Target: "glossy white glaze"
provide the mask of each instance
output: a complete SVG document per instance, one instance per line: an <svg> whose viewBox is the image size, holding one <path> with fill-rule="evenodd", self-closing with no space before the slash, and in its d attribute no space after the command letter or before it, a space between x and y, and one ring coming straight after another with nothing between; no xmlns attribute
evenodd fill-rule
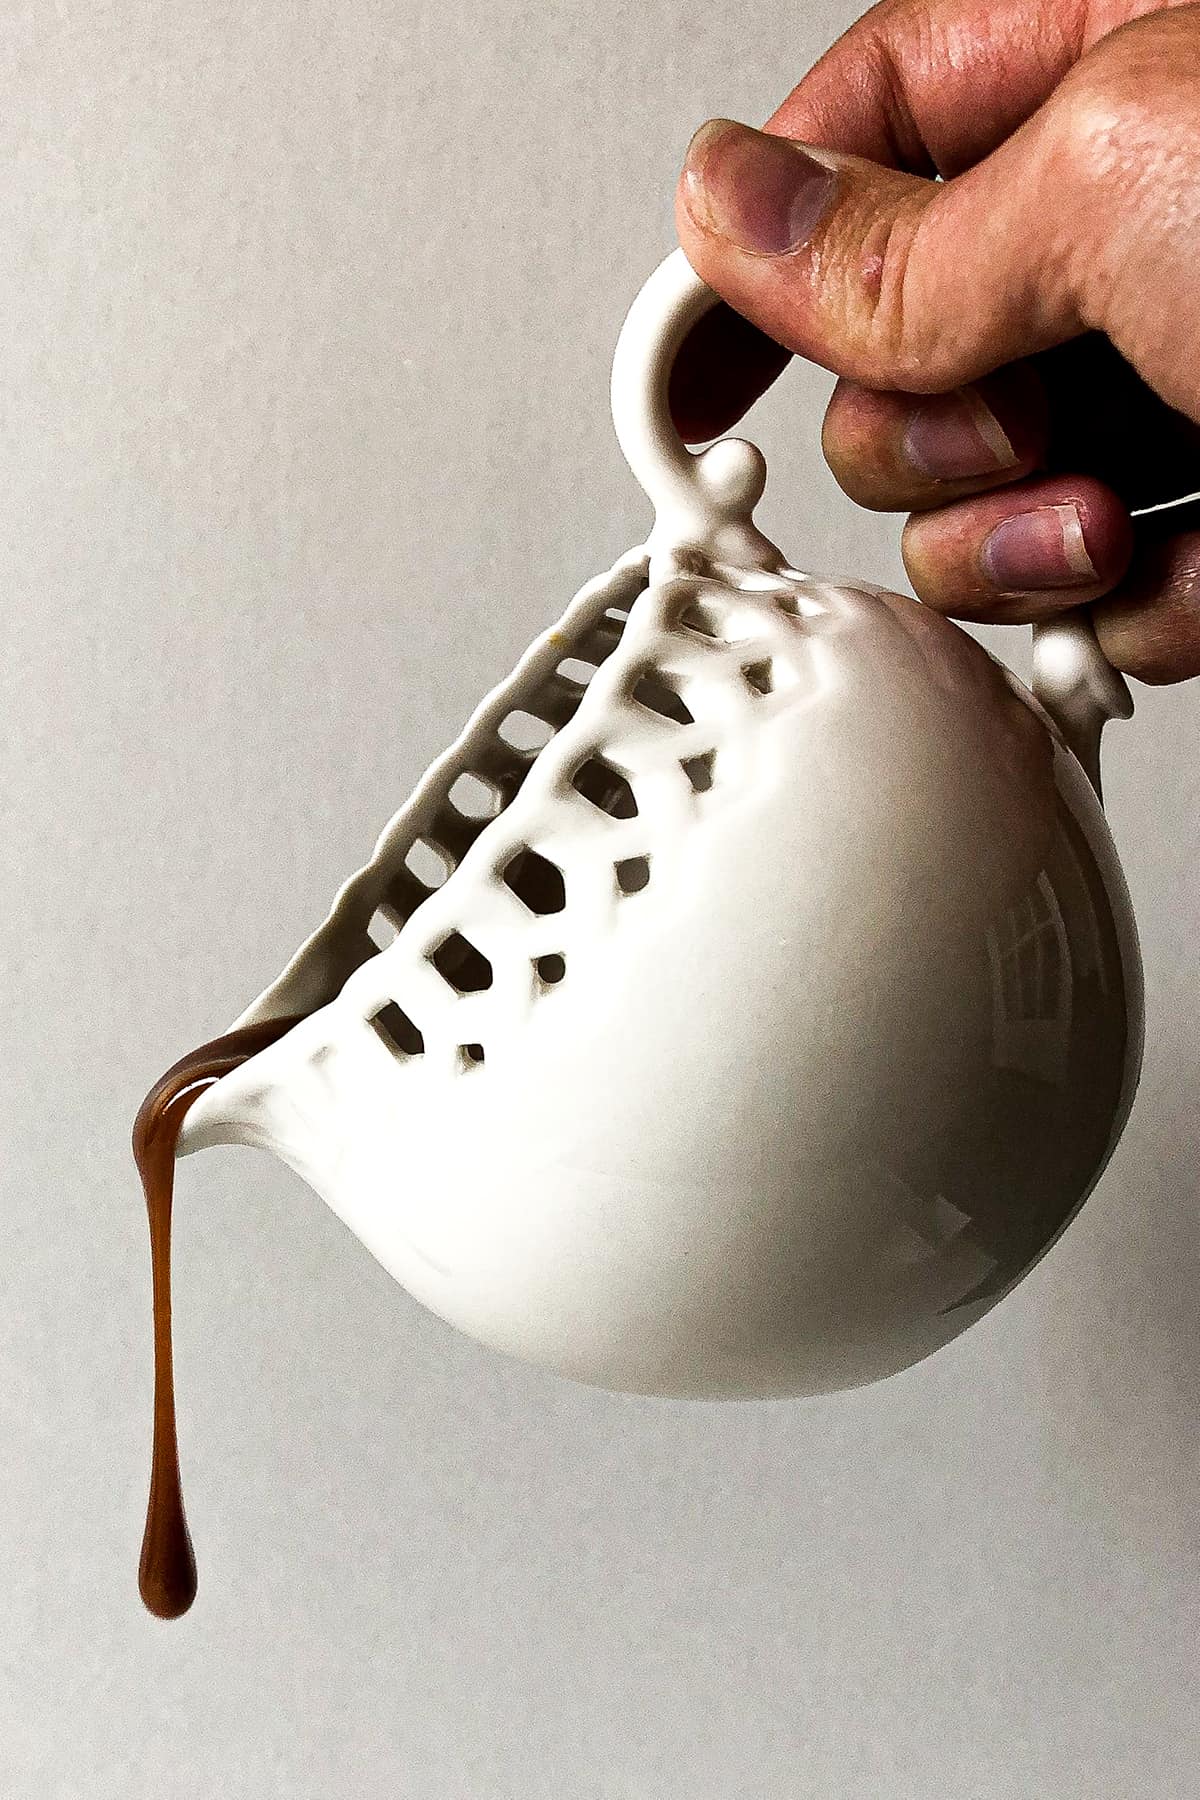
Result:
<svg viewBox="0 0 1200 1800"><path fill-rule="evenodd" d="M614 359L613 414L625 454L657 507L651 539L582 591L428 773L320 927L239 1022L306 1010L311 1016L202 1096L184 1124L183 1151L222 1141L263 1144L296 1168L418 1300L485 1342L590 1382L642 1392L720 1396L807 1393L879 1378L933 1351L996 1302L1050 1244L1101 1172L1131 1104L1141 1044L1140 962L1125 887L1099 804L1069 737L1094 773L1100 723L1129 704L1085 628L1061 626L1039 645L1040 706L969 637L909 599L799 575L752 524L765 473L757 450L733 440L693 457L670 428L665 385L679 342L713 298L677 254L656 273L632 309ZM544 748L512 748L522 715L542 721ZM380 951L367 932L383 920L398 934ZM431 887L436 854L453 873Z"/></svg>

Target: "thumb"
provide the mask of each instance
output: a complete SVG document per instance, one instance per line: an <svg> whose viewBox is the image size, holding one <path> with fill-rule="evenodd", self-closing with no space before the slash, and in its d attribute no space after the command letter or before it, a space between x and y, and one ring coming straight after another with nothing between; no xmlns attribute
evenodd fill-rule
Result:
<svg viewBox="0 0 1200 1800"><path fill-rule="evenodd" d="M1062 281L1042 279L1050 228L1041 229L1029 182L994 156L951 182L939 183L719 119L702 126L690 144L676 200L680 242L697 272L732 306L784 346L862 385L917 393L945 391L1083 330L1069 291Z"/></svg>

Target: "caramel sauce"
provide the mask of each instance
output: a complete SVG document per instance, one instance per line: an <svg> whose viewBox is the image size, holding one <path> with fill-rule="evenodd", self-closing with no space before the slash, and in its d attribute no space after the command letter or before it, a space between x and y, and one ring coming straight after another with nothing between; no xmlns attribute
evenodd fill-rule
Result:
<svg viewBox="0 0 1200 1800"><path fill-rule="evenodd" d="M155 1371L152 1469L139 1571L139 1590L147 1609L160 1618L176 1618L190 1609L197 1586L196 1565L183 1503L177 1441L171 1329L171 1220L177 1140L186 1113L210 1085L285 1034L299 1019L288 1017L245 1026L192 1051L163 1074L141 1105L133 1129L133 1151L144 1189L149 1225L152 1267Z"/></svg>

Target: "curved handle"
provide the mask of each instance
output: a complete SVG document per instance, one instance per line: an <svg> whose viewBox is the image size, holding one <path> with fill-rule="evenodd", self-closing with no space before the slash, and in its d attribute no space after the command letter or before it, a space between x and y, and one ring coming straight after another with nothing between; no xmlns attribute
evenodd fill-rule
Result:
<svg viewBox="0 0 1200 1800"><path fill-rule="evenodd" d="M634 475L655 506L656 522L649 548L698 543L717 556L754 565L780 567L785 562L780 552L754 527L751 516L765 485L765 461L757 448L741 439L725 439L696 454L687 449L674 426L667 402L674 359L690 330L720 298L692 269L681 250L676 250L656 269L634 300L618 337L611 376L612 414L618 442ZM1078 609L1034 628L1033 691L1100 794L1099 750L1102 728L1110 719L1131 717L1134 706L1125 681L1105 659L1087 613Z"/></svg>
<svg viewBox="0 0 1200 1800"><path fill-rule="evenodd" d="M778 568L784 560L779 550L754 527L751 516L766 483L765 459L756 447L738 438L726 438L695 454L687 449L676 430L669 412L668 391L673 362L691 327L721 299L692 269L680 249L666 258L640 290L625 319L615 349L611 379L611 409L618 442L633 473L654 505L657 520L649 547L701 544L715 557Z"/></svg>
<svg viewBox="0 0 1200 1800"><path fill-rule="evenodd" d="M675 357L692 327L716 304L718 297L692 270L681 249L667 257L644 284L627 313L615 348L611 378L611 409L618 443L635 477L657 507L675 505L685 508L697 498L695 457L682 442L671 421L668 405L668 386Z"/></svg>

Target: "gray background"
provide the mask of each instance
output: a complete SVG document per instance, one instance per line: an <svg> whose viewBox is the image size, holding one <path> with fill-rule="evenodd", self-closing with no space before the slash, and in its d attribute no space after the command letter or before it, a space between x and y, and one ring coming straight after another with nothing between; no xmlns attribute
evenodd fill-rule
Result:
<svg viewBox="0 0 1200 1800"><path fill-rule="evenodd" d="M203 1587L192 1615L168 1627L142 1613L134 1582L147 1468L151 1378L145 1226L126 1143L145 1085L182 1049L221 1028L282 965L428 760L576 586L645 532L646 510L619 460L605 412L608 358L625 304L670 242L670 189L690 129L714 111L760 119L853 13L852 5L623 5L257 5L5 6L0 356L3 360L3 729L4 1115L0 1792L6 1797L511 1800L822 1796L822 1800L1181 1797L1195 1793L1196 1455L1197 825L1199 688L1139 694L1138 721L1110 734L1110 805L1145 935L1149 1052L1135 1116L1104 1183L1059 1248L997 1313L928 1365L876 1389L816 1403L708 1407L608 1397L499 1360L420 1311L298 1181L265 1157L222 1151L185 1164L178 1203L177 1348L188 1493ZM802 565L902 583L894 524L857 514L820 467L817 433L827 378L796 368L754 421L773 468L765 521Z"/></svg>

